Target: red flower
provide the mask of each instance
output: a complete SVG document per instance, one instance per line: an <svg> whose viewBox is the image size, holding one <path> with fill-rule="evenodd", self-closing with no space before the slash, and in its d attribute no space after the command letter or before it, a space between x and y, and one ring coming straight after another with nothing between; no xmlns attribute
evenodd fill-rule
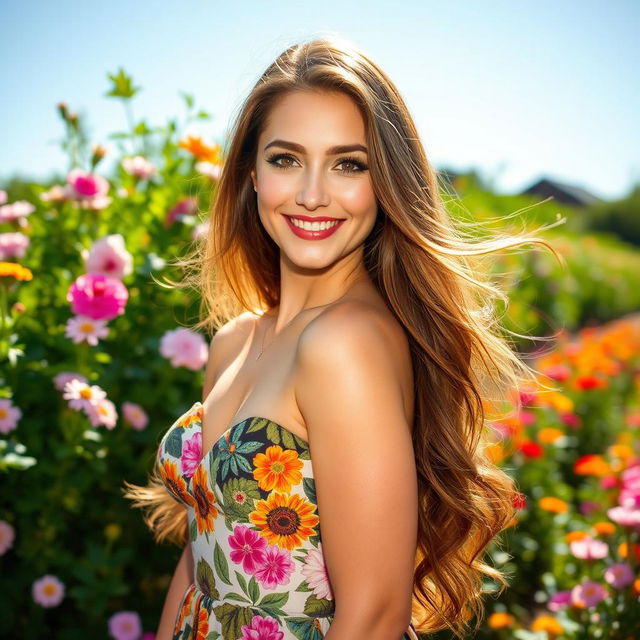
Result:
<svg viewBox="0 0 640 640"><path fill-rule="evenodd" d="M538 458L542 456L543 452L543 448L538 444L532 441L525 441L520 444L520 449L525 456L529 458Z"/></svg>
<svg viewBox="0 0 640 640"><path fill-rule="evenodd" d="M525 495L517 491L513 496L512 501L513 506L517 509L524 509L527 505L527 499Z"/></svg>

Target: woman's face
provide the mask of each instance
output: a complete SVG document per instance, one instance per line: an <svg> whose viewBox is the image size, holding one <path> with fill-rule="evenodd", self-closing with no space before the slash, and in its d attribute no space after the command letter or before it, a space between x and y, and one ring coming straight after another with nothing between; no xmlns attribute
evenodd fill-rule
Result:
<svg viewBox="0 0 640 640"><path fill-rule="evenodd" d="M260 219L266 231L279 247L283 256L299 267L317 269L329 266L361 246L375 223L377 206L368 166L364 122L356 104L344 93L300 91L287 94L277 102L270 112L265 130L259 135L255 169L250 173L256 193Z"/></svg>

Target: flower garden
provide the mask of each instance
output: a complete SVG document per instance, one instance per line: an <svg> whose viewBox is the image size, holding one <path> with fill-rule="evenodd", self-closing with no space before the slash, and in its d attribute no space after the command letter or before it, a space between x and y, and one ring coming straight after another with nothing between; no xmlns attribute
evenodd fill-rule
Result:
<svg viewBox="0 0 640 640"><path fill-rule="evenodd" d="M132 640L153 638L168 584L181 550L169 544L155 545L140 516L122 496L122 480L144 485L160 439L173 420L200 398L209 337L190 330L198 315L197 292L164 286L159 279L181 277L171 264L206 233L208 209L224 162L223 148L186 131L210 116L185 94L185 119L153 127L143 119L112 135L114 152L89 141L84 121L63 103L57 107L65 132L62 141L70 166L46 185L14 179L0 189L0 461L3 487L0 515L0 636L20 638L109 638ZM517 517L491 552L492 562L507 573L510 588L494 598L495 585L487 584L486 615L479 638L567 639L640 638L640 325L639 250L607 236L569 229L548 231L546 238L567 261L561 266L550 255L532 250L503 256L494 266L507 280L511 300L503 315L507 328L519 334L554 335L554 341L532 351L528 340L517 343L552 389L532 388L521 391L521 411L490 422L487 433L490 456L518 481ZM491 195L462 175L453 185L478 217L496 217L515 208L513 199ZM123 101L128 115L137 90L124 71L110 77L109 98ZM552 219L560 211L569 218L576 213L547 201L533 210L536 221ZM243 639L258 637L247 627Z"/></svg>

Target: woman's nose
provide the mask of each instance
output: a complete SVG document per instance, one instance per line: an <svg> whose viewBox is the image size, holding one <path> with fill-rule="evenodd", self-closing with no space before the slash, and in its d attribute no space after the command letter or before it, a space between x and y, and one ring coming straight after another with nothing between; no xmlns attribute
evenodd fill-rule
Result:
<svg viewBox="0 0 640 640"><path fill-rule="evenodd" d="M326 187L324 179L320 171L313 171L309 170L304 174L302 187L296 196L296 203L312 210L320 206L326 206L330 203L330 199L328 191Z"/></svg>

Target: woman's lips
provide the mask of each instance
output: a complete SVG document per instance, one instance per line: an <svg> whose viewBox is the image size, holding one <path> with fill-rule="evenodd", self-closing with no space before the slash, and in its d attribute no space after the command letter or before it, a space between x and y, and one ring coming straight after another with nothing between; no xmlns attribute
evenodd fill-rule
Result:
<svg viewBox="0 0 640 640"><path fill-rule="evenodd" d="M292 216L285 215L288 225L295 235L303 239L312 240L318 240L326 238L333 234L342 224L345 219L337 220L337 223L323 230L312 231L304 229L295 225L291 220Z"/></svg>

